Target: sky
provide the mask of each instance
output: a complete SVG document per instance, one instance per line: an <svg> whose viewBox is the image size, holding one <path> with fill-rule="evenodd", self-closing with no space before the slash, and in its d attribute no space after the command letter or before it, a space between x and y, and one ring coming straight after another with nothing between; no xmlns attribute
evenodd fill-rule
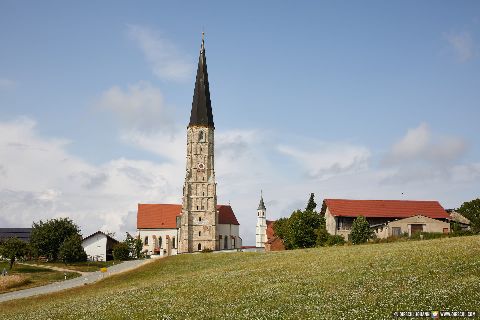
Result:
<svg viewBox="0 0 480 320"><path fill-rule="evenodd" d="M437 200L446 208L454 208L480 196L480 5L479 1L205 1L201 2L133 1L0 1L0 227L28 227L35 221L67 216L80 226L84 237L98 230L113 232L122 241L126 231L135 232L137 203L181 203L186 161L186 128L189 120L202 30L205 31L206 53L215 126L215 164L218 204L231 204L237 216L244 245L254 245L257 207L262 189L269 219L289 216L293 210L304 208L312 191L319 206L324 198Z"/></svg>

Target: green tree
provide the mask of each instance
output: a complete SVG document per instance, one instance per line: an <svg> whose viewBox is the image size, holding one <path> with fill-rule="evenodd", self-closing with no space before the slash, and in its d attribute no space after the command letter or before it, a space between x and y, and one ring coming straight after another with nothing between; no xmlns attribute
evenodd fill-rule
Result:
<svg viewBox="0 0 480 320"><path fill-rule="evenodd" d="M367 242L368 240L369 239L373 237L373 233L366 218L362 216L358 216L353 222L351 230L351 235L350 233L352 243L354 244L358 244Z"/></svg>
<svg viewBox="0 0 480 320"><path fill-rule="evenodd" d="M316 234L317 235L316 242L316 246L326 246L328 241L329 241L330 235L326 229L321 227L317 229Z"/></svg>
<svg viewBox="0 0 480 320"><path fill-rule="evenodd" d="M130 252L132 258L137 259L142 258L142 252L143 244L139 236L135 238L133 237L127 232L126 234L126 238L125 242L129 248Z"/></svg>
<svg viewBox="0 0 480 320"><path fill-rule="evenodd" d="M87 255L84 250L82 246L82 238L77 233L68 237L62 244L59 249L59 257L65 264L69 263L78 262L83 262L87 260Z"/></svg>
<svg viewBox="0 0 480 320"><path fill-rule="evenodd" d="M66 239L73 235L80 235L80 229L73 221L67 218L59 218L53 219L44 222L40 220L38 223L33 222L33 224L30 242L35 255L38 256L45 256L50 260L57 260L60 248L60 247Z"/></svg>
<svg viewBox="0 0 480 320"><path fill-rule="evenodd" d="M475 233L479 233L480 231L480 198L478 198L468 202L464 202L461 206L457 211L470 220L470 223L471 231Z"/></svg>
<svg viewBox="0 0 480 320"><path fill-rule="evenodd" d="M124 261L129 259L130 253L130 249L126 242L119 242L113 246L113 256L115 260L119 260Z"/></svg>
<svg viewBox="0 0 480 320"><path fill-rule="evenodd" d="M11 238L10 238L3 242L0 246L0 255L9 259L10 264L10 268L11 270L13 266L16 259L16 258L20 258L24 256L27 252L27 243L15 237Z"/></svg>
<svg viewBox="0 0 480 320"><path fill-rule="evenodd" d="M311 193L309 200L307 204L307 206L305 210L306 211L314 211L317 205L314 200L314 193Z"/></svg>
<svg viewBox="0 0 480 320"><path fill-rule="evenodd" d="M317 230L321 225L321 219L319 214L313 211L302 211L298 210L293 213L289 219L289 227L288 238L290 247L294 249L297 248L308 248L316 246L317 236Z"/></svg>

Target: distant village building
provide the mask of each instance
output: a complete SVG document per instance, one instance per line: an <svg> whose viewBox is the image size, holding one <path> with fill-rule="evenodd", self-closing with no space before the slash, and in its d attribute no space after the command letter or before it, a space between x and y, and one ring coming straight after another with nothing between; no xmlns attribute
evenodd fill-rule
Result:
<svg viewBox="0 0 480 320"><path fill-rule="evenodd" d="M334 199L325 199L322 212L325 216L327 231L333 235L341 235L348 241L353 221L359 216L364 216L367 220L379 239L391 236L396 236L406 233L410 236L414 233L419 232L437 232L450 233L450 227L449 221L450 217L443 207L436 201L381 200L356 200Z"/></svg>
<svg viewBox="0 0 480 320"><path fill-rule="evenodd" d="M447 209L446 211L449 213L451 221L458 224L461 229L465 231L470 230L470 224L471 224L470 220L465 217L461 214L452 209Z"/></svg>
<svg viewBox="0 0 480 320"><path fill-rule="evenodd" d="M31 236L32 228L0 228L0 242L7 240L10 238L17 238L26 242L29 242Z"/></svg>
<svg viewBox="0 0 480 320"><path fill-rule="evenodd" d="M82 246L87 254L88 260L93 261L108 261L113 259L113 246L119 241L106 234L101 231L98 231L87 237L83 238L82 242Z"/></svg>
<svg viewBox="0 0 480 320"><path fill-rule="evenodd" d="M217 197L214 167L214 125L210 94L206 60L204 38L202 33L202 38L190 119L187 129L187 142L186 173L183 191L182 205L149 204L139 204L137 216L137 230L146 250L155 254L171 254L201 251L205 249L210 250L221 250L241 247L241 239L239 235L239 224L230 206L217 205ZM223 220L227 216L231 217Z"/></svg>
<svg viewBox="0 0 480 320"><path fill-rule="evenodd" d="M265 248L265 251L274 251L285 250L284 244L282 239L275 235L273 225L275 221L271 221L266 219L266 207L263 198L262 194L260 201L257 211L256 238L256 248Z"/></svg>

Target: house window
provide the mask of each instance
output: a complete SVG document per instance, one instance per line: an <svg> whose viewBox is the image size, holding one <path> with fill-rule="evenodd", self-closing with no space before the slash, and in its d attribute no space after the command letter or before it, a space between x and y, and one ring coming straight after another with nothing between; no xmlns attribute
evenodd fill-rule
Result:
<svg viewBox="0 0 480 320"><path fill-rule="evenodd" d="M147 235L144 239L144 244L147 245L148 245L148 237Z"/></svg>
<svg viewBox="0 0 480 320"><path fill-rule="evenodd" d="M175 237L172 237L172 248L175 249L176 247Z"/></svg>
<svg viewBox="0 0 480 320"><path fill-rule="evenodd" d="M199 230L198 235L201 236L201 231L200 232Z"/></svg>
<svg viewBox="0 0 480 320"><path fill-rule="evenodd" d="M401 234L401 228L399 227L392 227L392 236L400 236Z"/></svg>
<svg viewBox="0 0 480 320"><path fill-rule="evenodd" d="M159 243L159 247L162 248L162 238L160 235L158 238Z"/></svg>
<svg viewBox="0 0 480 320"><path fill-rule="evenodd" d="M449 229L447 228L443 228L443 232L444 234L448 234L449 233Z"/></svg>
<svg viewBox="0 0 480 320"><path fill-rule="evenodd" d="M232 248L235 248L235 238L233 238L232 241Z"/></svg>
<svg viewBox="0 0 480 320"><path fill-rule="evenodd" d="M201 249L201 245L199 242L198 247L198 251L199 251L203 250Z"/></svg>

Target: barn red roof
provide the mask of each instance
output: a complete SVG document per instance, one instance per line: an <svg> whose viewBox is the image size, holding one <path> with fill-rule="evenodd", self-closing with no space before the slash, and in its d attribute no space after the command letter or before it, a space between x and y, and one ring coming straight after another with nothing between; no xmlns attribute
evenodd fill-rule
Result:
<svg viewBox="0 0 480 320"><path fill-rule="evenodd" d="M181 214L182 206L177 204L138 204L137 223L137 229L157 229L166 228L171 229L176 228L176 217ZM217 209L219 212L219 224L230 224L239 225L235 215L230 205L217 205Z"/></svg>
<svg viewBox="0 0 480 320"><path fill-rule="evenodd" d="M421 201L399 200L357 200L335 199L325 199L324 202L333 216L356 217L361 215L365 217L404 218L417 215L421 215L432 218L442 218L446 219L450 217L438 201Z"/></svg>

